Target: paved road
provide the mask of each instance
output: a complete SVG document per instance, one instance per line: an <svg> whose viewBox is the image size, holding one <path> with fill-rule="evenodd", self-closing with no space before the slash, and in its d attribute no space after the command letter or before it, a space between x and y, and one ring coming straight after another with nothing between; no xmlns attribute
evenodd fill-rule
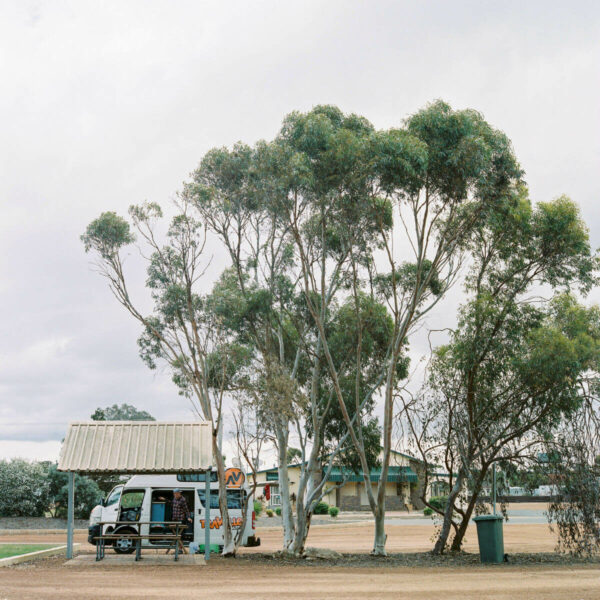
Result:
<svg viewBox="0 0 600 600"><path fill-rule="evenodd" d="M547 519L545 515L546 506L544 503L537 506L530 504L523 505L515 504L508 507L508 524L547 524ZM395 516L385 520L391 525L424 525L431 524L432 519L413 515L409 515L397 517Z"/></svg>

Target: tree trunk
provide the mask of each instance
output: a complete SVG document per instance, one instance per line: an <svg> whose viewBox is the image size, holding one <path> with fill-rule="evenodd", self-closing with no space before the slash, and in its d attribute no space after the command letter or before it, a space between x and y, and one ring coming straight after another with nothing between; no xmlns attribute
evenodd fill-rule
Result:
<svg viewBox="0 0 600 600"><path fill-rule="evenodd" d="M276 431L278 442L278 474L281 502L283 533L283 551L289 550L294 540L295 532L294 520L290 497L289 484L289 479L287 465L287 451L288 447L287 440L287 435L283 432L281 427L276 426Z"/></svg>
<svg viewBox="0 0 600 600"><path fill-rule="evenodd" d="M293 542L289 549L291 553L297 556L301 556L304 552L306 540L308 535L312 513L307 510L306 509L303 502L298 502L298 507L296 519L296 528Z"/></svg>
<svg viewBox="0 0 600 600"><path fill-rule="evenodd" d="M224 539L222 556L234 556L236 550L229 517L227 505L227 493L225 481L225 467L221 450L218 440L218 432L214 429L212 438L213 444L213 454L215 458L219 487L219 505L221 513L222 523L224 530ZM205 502L210 503L210 498L206 498ZM210 526L210 523L205 523L205 527Z"/></svg>
<svg viewBox="0 0 600 600"><path fill-rule="evenodd" d="M379 504L374 514L375 519L374 544L372 554L378 556L386 556L386 552L385 547L387 536L385 532L385 502L383 505Z"/></svg>
<svg viewBox="0 0 600 600"><path fill-rule="evenodd" d="M463 478L463 472L461 468L458 474L454 485L448 497L448 500L445 508L443 521L441 530L432 552L437 555L443 554L445 549L452 524L452 518L454 510L454 504L461 490Z"/></svg>
<svg viewBox="0 0 600 600"><path fill-rule="evenodd" d="M299 481L296 514L296 527L294 541L290 549L294 555L301 556L304 552L306 541L310 528L315 490L320 483L319 479L321 475L318 459L316 444L311 451L304 475L304 480Z"/></svg>
<svg viewBox="0 0 600 600"><path fill-rule="evenodd" d="M462 544L465 535L480 492L482 484L489 467L487 467L483 469L482 468L471 498L461 522L455 534L451 547L451 551L460 551Z"/></svg>

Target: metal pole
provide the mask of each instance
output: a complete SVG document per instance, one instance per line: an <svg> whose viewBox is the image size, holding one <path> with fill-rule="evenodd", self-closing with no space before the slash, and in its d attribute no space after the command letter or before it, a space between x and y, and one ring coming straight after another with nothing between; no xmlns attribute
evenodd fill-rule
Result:
<svg viewBox="0 0 600 600"><path fill-rule="evenodd" d="M74 472L70 471L68 473L68 503L67 526L67 540L66 559L73 559L73 542L74 520Z"/></svg>
<svg viewBox="0 0 600 600"><path fill-rule="evenodd" d="M492 485L493 499L493 514L496 515L496 505L497 487L496 480L497 482L496 475L496 464L494 461L493 468L493 481Z"/></svg>
<svg viewBox="0 0 600 600"><path fill-rule="evenodd" d="M204 516L205 530L205 561L208 561L210 557L210 504L211 482L211 471L209 468L205 473L205 512Z"/></svg>

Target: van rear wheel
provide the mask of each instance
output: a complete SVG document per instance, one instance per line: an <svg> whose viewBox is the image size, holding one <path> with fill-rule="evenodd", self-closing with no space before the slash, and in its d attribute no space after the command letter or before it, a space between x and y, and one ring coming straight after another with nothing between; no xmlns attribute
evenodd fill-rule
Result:
<svg viewBox="0 0 600 600"><path fill-rule="evenodd" d="M121 554L130 554L134 552L136 548L134 540L124 535L123 537L114 540L113 547L116 553ZM137 533L134 530L129 529L125 530L121 530L114 533L133 534Z"/></svg>

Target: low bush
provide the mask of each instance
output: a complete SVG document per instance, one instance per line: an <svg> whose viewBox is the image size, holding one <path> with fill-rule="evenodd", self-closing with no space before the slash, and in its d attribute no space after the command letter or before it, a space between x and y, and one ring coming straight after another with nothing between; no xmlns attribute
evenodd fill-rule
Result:
<svg viewBox="0 0 600 600"><path fill-rule="evenodd" d="M326 502L319 502L315 507L313 512L317 515L326 515L328 514L329 506Z"/></svg>
<svg viewBox="0 0 600 600"><path fill-rule="evenodd" d="M446 496L435 496L430 499L429 502L432 508L442 511L445 509L447 503L448 497Z"/></svg>
<svg viewBox="0 0 600 600"><path fill-rule="evenodd" d="M266 509L266 515L269 517L273 517L274 515L274 513L272 509Z"/></svg>
<svg viewBox="0 0 600 600"><path fill-rule="evenodd" d="M263 503L258 500L254 500L253 507L254 507L254 511L257 517L262 513L263 509Z"/></svg>
<svg viewBox="0 0 600 600"><path fill-rule="evenodd" d="M0 460L0 517L19 517L23 516L36 517L43 517L51 502L50 485L45 466L40 463L18 459Z"/></svg>
<svg viewBox="0 0 600 600"><path fill-rule="evenodd" d="M281 516L282 512L282 509L279 507L278 506L275 510L275 514L278 516Z"/></svg>
<svg viewBox="0 0 600 600"><path fill-rule="evenodd" d="M428 507L427 507L423 510L423 514L426 516L431 516L433 513L434 512L432 508Z"/></svg>
<svg viewBox="0 0 600 600"><path fill-rule="evenodd" d="M335 506L330 506L328 511L330 516L333 518L336 518L339 513L339 508Z"/></svg>

